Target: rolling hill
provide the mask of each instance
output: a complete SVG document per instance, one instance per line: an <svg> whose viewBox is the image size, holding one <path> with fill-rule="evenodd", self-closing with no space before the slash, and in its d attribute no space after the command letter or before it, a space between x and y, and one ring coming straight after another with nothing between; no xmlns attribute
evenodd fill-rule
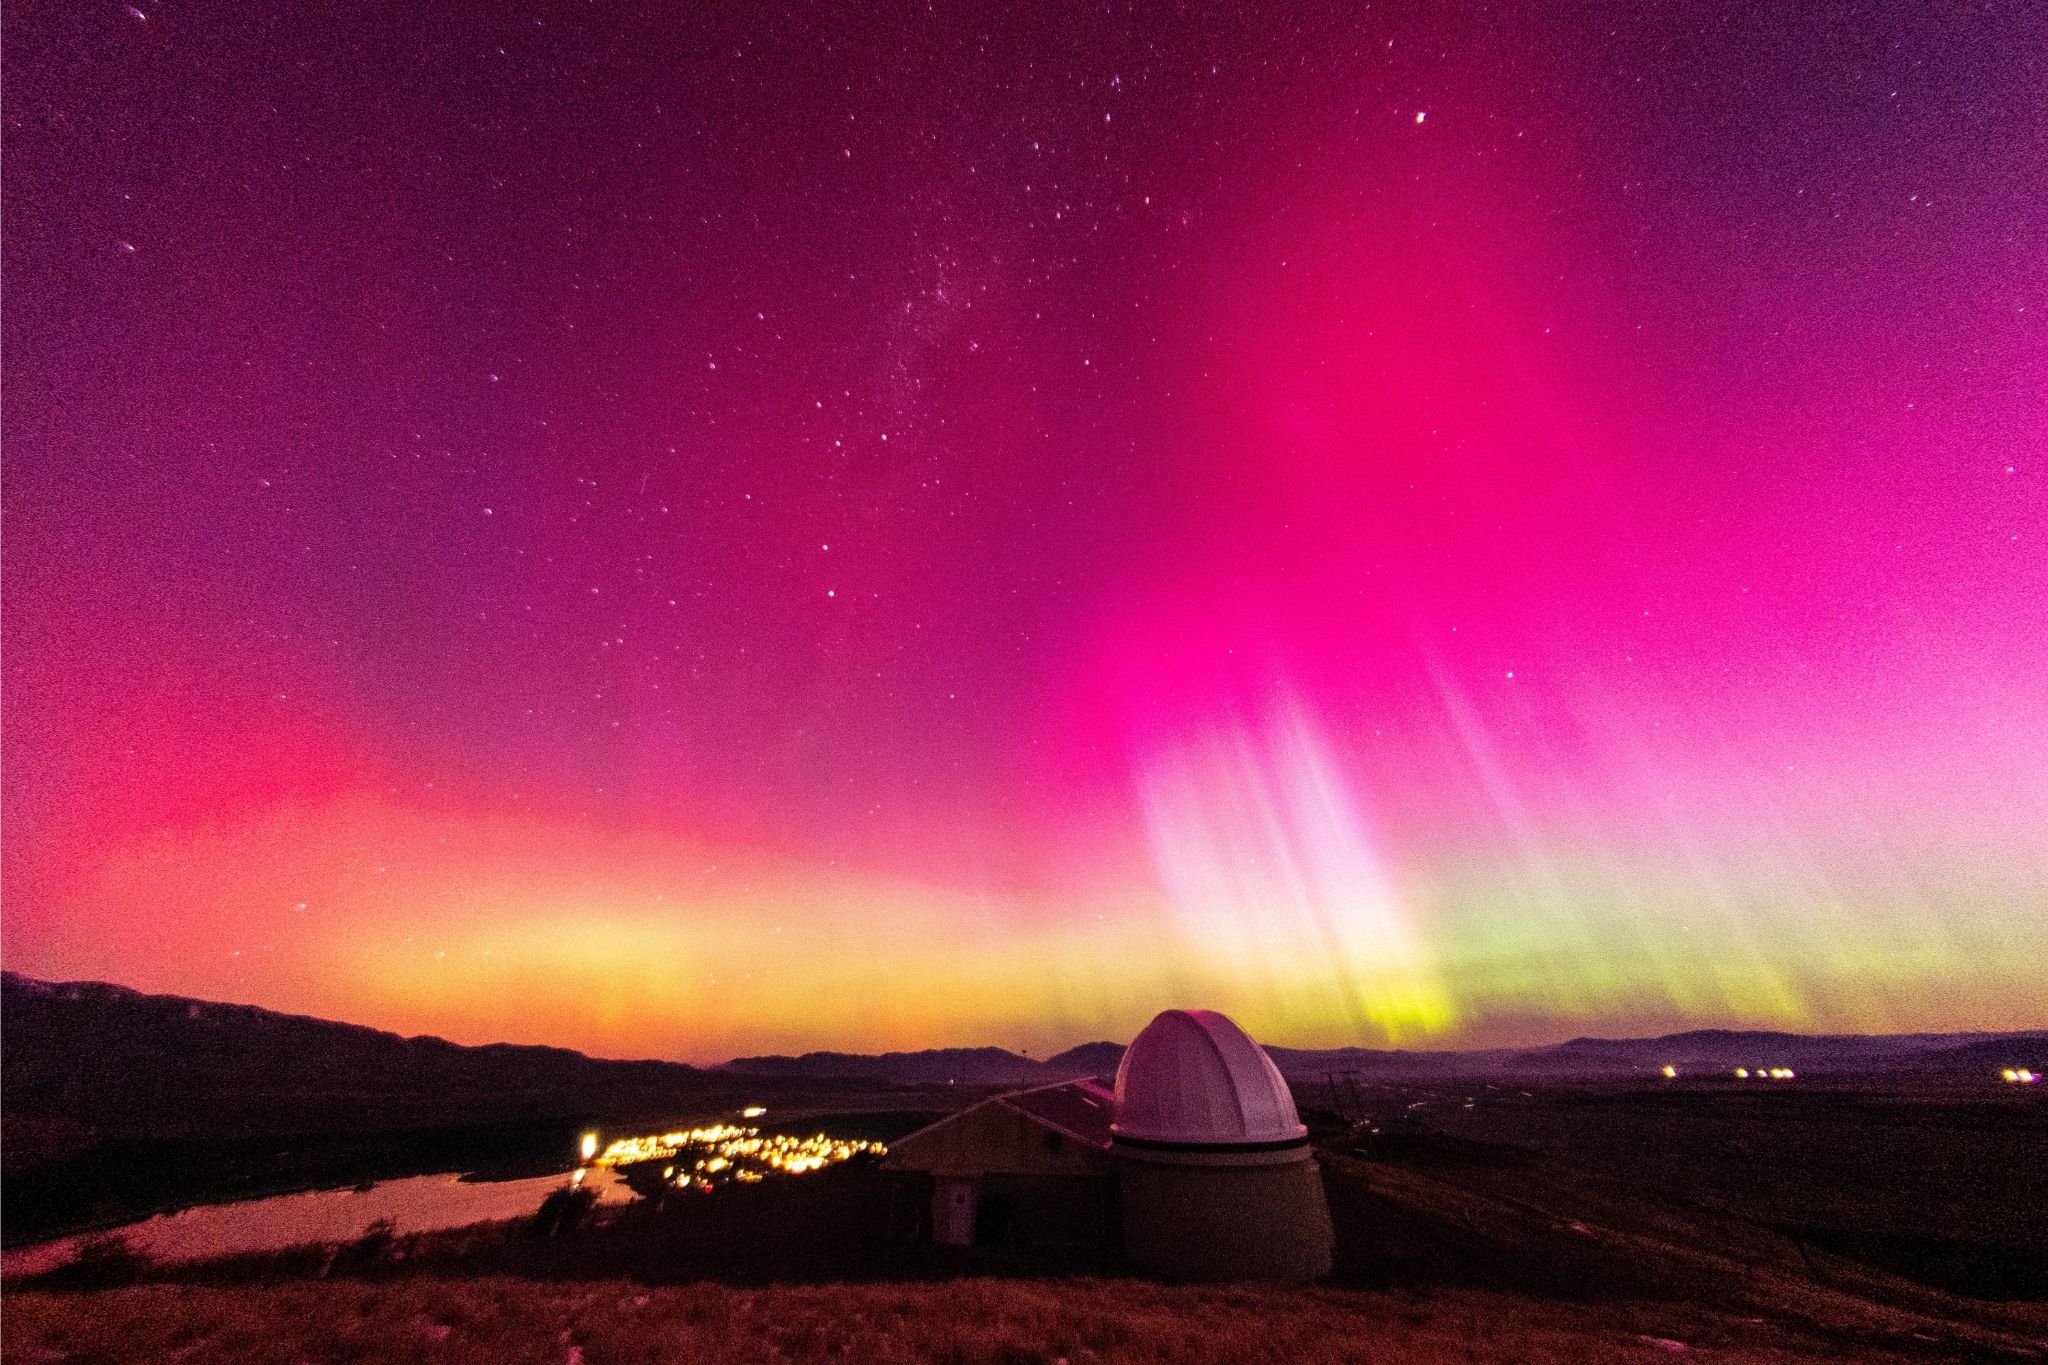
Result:
<svg viewBox="0 0 2048 1365"><path fill-rule="evenodd" d="M153 995L102 983L53 984L7 972L0 980L0 1026L7 1042L0 1058L9 1168L35 1164L53 1139L64 1149L90 1137L200 1138L268 1133L356 1131L544 1117L567 1118L618 1108L668 1110L736 1090L731 1079L671 1061L602 1061L560 1048L502 1045L474 1047L245 1006Z"/></svg>
<svg viewBox="0 0 2048 1365"><path fill-rule="evenodd" d="M7 1168L12 1171L103 1137L200 1139L268 1134L397 1130L442 1125L676 1113L838 1086L1022 1086L1115 1072L1122 1044L1097 1040L1039 1061L999 1047L946 1048L868 1055L834 1052L740 1058L710 1069L661 1060L607 1061L562 1048L506 1045L469 1046L253 1007L150 994L103 983L52 983L0 972L0 1088L4 1088ZM1332 1074L1593 1080L1653 1073L1666 1064L1708 1074L1741 1066L1790 1066L1807 1075L1962 1073L2019 1065L2048 1071L2048 1031L2005 1034L1811 1035L1704 1029L1649 1039L1582 1038L1542 1048L1467 1052L1268 1048L1283 1074L1302 1082Z"/></svg>

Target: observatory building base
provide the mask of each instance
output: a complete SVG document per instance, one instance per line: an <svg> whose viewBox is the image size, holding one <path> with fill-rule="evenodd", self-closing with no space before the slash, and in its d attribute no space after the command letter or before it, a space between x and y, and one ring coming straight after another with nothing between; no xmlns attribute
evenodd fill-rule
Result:
<svg viewBox="0 0 2048 1365"><path fill-rule="evenodd" d="M1202 1165L1145 1161L1126 1154L1118 1172L1125 1254L1135 1268L1168 1280L1209 1281L1248 1280L1304 1282L1326 1275L1331 1266L1333 1230L1318 1165L1308 1156L1282 1164Z"/></svg>

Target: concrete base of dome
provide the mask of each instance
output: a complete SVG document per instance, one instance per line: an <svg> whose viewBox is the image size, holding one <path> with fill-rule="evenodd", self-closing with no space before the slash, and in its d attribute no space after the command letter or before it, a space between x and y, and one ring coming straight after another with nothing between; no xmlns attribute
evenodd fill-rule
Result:
<svg viewBox="0 0 2048 1365"><path fill-rule="evenodd" d="M1171 1280L1309 1281L1330 1271L1334 1235L1318 1166L1307 1155L1286 1164L1215 1166L1155 1163L1124 1157L1119 1168L1119 1196L1125 1254L1137 1269Z"/></svg>

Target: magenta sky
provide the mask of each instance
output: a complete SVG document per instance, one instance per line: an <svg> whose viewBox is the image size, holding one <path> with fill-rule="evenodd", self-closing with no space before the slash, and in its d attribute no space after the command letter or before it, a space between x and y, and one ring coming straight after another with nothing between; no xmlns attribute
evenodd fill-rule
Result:
<svg viewBox="0 0 2048 1365"><path fill-rule="evenodd" d="M10 5L4 234L5 960L12 968L302 1009L406 1029L708 1059L756 1049L994 1041L1040 1048L1129 1031L1164 1004L1217 1004L1272 1041L1458 1045L1715 1023L1867 1029L2041 1026L2048 876L2048 16L2022 3L1810 15L1797 7L1274 7L1145 18L1082 5L1041 11L556 6L339 20L255 6Z"/></svg>

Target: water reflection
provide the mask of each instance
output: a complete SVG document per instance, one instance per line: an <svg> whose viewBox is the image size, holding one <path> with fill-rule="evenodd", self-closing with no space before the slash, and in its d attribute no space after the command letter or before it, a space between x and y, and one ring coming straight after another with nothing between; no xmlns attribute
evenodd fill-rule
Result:
<svg viewBox="0 0 2048 1365"><path fill-rule="evenodd" d="M354 1189L326 1190L194 1207L111 1230L132 1250L160 1264L275 1251L311 1243L345 1243L361 1238L374 1224L388 1220L395 1235L428 1232L532 1216L547 1196L572 1184L594 1190L600 1203L613 1204L693 1187L707 1192L725 1183L753 1183L775 1174L806 1174L861 1155L880 1155L887 1149L879 1142L816 1135L764 1135L758 1128L729 1124L616 1139L600 1148L599 1134L585 1133L577 1145L585 1163L568 1174L502 1181L472 1181L452 1173L387 1181ZM101 1231L11 1250L0 1256L0 1276L37 1274L69 1263L83 1244L110 1234Z"/></svg>
<svg viewBox="0 0 2048 1365"><path fill-rule="evenodd" d="M466 1181L454 1173L385 1181L363 1189L325 1190L231 1203L206 1205L155 1217L114 1230L131 1249L159 1262L188 1261L242 1253L275 1251L308 1243L339 1243L359 1239L377 1222L389 1219L396 1234L446 1230L476 1223L530 1217L546 1196L571 1182L563 1175L490 1182ZM108 1234L95 1232L10 1251L0 1258L0 1276L35 1274L68 1263L83 1243ZM622 1203L633 1197L628 1186L607 1168L575 1173L602 1203Z"/></svg>

